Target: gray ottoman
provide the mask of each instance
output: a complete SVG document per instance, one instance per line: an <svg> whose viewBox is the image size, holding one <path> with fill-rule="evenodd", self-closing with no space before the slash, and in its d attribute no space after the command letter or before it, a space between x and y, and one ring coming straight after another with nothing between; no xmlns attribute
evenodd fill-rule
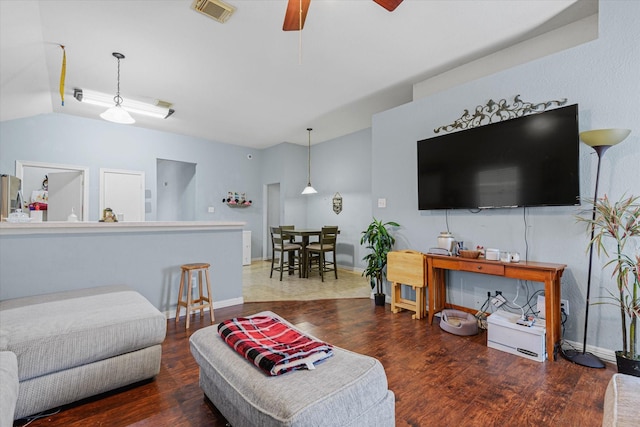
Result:
<svg viewBox="0 0 640 427"><path fill-rule="evenodd" d="M233 427L310 426L395 426L395 402L393 392L389 390L384 369L379 361L374 358L334 347L334 355L318 365L315 370L302 370L290 372L279 376L268 376L233 350L220 338L215 325L197 331L190 338L191 351L200 368L200 385L206 395ZM266 315L281 318L286 324L292 325L272 312L260 312L254 316Z"/></svg>

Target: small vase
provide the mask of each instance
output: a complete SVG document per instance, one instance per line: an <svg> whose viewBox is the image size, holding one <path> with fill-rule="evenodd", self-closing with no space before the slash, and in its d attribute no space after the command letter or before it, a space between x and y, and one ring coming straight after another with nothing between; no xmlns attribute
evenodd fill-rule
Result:
<svg viewBox="0 0 640 427"><path fill-rule="evenodd" d="M633 359L625 356L623 351L616 351L616 360L619 373L640 377L640 359Z"/></svg>
<svg viewBox="0 0 640 427"><path fill-rule="evenodd" d="M451 251L452 250L452 246L454 242L454 238L452 234L448 232L444 231L442 232L441 232L437 239L439 248L446 249L447 251Z"/></svg>

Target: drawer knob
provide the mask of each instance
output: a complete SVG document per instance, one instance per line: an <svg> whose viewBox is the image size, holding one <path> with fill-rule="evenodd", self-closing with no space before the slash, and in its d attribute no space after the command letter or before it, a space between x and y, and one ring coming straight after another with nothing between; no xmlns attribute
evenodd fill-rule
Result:
<svg viewBox="0 0 640 427"><path fill-rule="evenodd" d="M478 271L479 270L482 270L482 266L477 266Z"/></svg>

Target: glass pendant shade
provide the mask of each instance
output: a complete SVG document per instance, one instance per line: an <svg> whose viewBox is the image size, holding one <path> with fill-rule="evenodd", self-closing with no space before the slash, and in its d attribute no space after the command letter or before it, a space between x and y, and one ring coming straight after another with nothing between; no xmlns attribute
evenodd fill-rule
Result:
<svg viewBox="0 0 640 427"><path fill-rule="evenodd" d="M596 130L593 130L581 132L580 135L581 140L591 147L606 146L612 146L617 144L624 140L631 132L629 129L600 129Z"/></svg>
<svg viewBox="0 0 640 427"><path fill-rule="evenodd" d="M317 192L317 190L316 190L312 187L310 183L304 188L304 189L301 194L316 194Z"/></svg>
<svg viewBox="0 0 640 427"><path fill-rule="evenodd" d="M108 121L121 124L132 124L136 122L131 116L121 105L118 104L108 109L100 115L101 118Z"/></svg>

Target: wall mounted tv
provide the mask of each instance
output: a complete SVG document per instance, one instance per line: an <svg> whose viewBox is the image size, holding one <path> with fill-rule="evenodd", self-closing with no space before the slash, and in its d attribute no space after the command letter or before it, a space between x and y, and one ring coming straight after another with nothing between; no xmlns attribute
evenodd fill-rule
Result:
<svg viewBox="0 0 640 427"><path fill-rule="evenodd" d="M566 206L579 204L579 155L578 106L576 104L430 138L417 142L419 210L452 209L475 209L532 206Z"/></svg>

